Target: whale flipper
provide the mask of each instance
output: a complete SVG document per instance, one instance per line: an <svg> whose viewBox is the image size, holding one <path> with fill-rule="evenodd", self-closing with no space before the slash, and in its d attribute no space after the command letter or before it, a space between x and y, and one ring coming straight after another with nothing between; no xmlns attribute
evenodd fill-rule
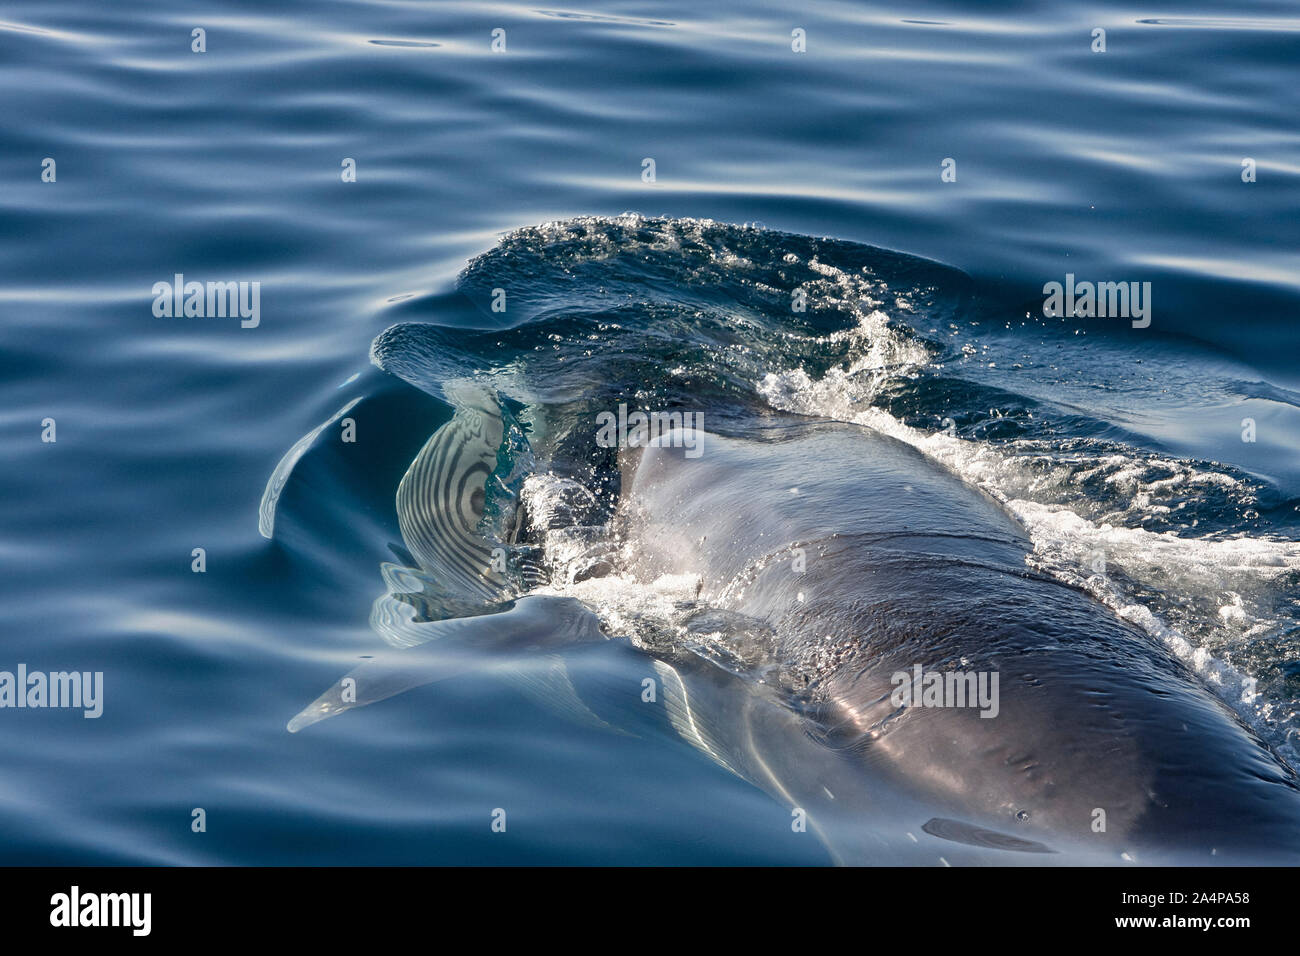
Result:
<svg viewBox="0 0 1300 956"><path fill-rule="evenodd" d="M364 661L328 689L286 724L292 734L306 727L347 710L379 701L411 689L462 673L466 668L462 663L433 656L414 661L409 654L393 653Z"/></svg>
<svg viewBox="0 0 1300 956"><path fill-rule="evenodd" d="M505 611L411 625L424 631L424 640L417 645L365 660L322 694L288 723L288 731L295 732L338 713L385 699L414 688L473 671L504 669L507 673L534 665L540 659L548 668L551 664L543 652L577 643L605 639L596 616L575 598L534 596L507 603Z"/></svg>
<svg viewBox="0 0 1300 956"><path fill-rule="evenodd" d="M921 829L928 834L943 839L972 846L1031 853L1056 853L1044 844L955 820L935 817L923 824Z"/></svg>

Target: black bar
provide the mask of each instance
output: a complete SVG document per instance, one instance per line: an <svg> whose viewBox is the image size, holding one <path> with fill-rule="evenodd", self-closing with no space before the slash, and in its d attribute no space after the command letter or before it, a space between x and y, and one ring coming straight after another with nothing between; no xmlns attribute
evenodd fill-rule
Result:
<svg viewBox="0 0 1300 956"><path fill-rule="evenodd" d="M605 939L610 946L657 949L707 929L708 938L764 938L769 931L847 941L864 949L890 938L918 951L978 942L1120 940L1179 943L1196 934L1230 945L1286 932L1294 921L1293 871L1285 869L738 869L104 868L0 869L0 920L7 942L33 937L50 940L200 943L290 941L297 952L306 944L388 946L412 935L439 949L518 937L534 943ZM58 895L68 896L75 885L84 907L87 894L149 894L149 934L137 936L132 926L51 926ZM1176 922L1210 919L1210 928ZM1118 925L1133 919L1154 921L1149 925Z"/></svg>

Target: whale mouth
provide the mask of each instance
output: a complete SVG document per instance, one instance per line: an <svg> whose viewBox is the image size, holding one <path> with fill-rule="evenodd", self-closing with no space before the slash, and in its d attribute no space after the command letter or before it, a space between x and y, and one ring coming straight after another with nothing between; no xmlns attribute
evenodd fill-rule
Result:
<svg viewBox="0 0 1300 956"><path fill-rule="evenodd" d="M1041 843L1014 836L952 819L934 817L921 826L923 831L940 839L971 846L1015 852L1049 854L1057 852Z"/></svg>

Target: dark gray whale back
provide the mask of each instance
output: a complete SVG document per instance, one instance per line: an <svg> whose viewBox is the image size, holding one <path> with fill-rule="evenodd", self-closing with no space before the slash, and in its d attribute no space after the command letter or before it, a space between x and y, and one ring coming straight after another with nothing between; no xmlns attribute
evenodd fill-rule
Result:
<svg viewBox="0 0 1300 956"><path fill-rule="evenodd" d="M702 455L689 458L669 437L628 463L623 517L635 571L648 581L663 573L698 573L703 601L759 620L772 628L771 659L781 662L781 691L808 715L822 746L840 762L820 780L792 759L783 779L767 759L760 784L789 802L818 805L824 830L845 842L844 858L853 858L854 818L882 812L880 792L894 793L889 808L914 840L921 831L961 845L1097 853L1096 859L1215 863L1300 860L1300 796L1293 773L1181 664L1151 638L1082 592L1028 570L1024 560L1030 542L1000 504L901 443L853 424L793 422L750 440L704 435ZM915 668L998 675L997 716L981 717L977 707L895 706L891 675Z"/></svg>

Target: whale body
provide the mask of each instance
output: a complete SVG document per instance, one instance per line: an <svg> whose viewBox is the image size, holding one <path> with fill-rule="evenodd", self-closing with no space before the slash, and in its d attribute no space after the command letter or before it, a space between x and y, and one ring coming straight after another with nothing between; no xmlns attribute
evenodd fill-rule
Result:
<svg viewBox="0 0 1300 956"><path fill-rule="evenodd" d="M1256 860L1295 861L1300 853L1300 795L1292 771L1161 646L1084 593L1026 568L1029 541L997 501L953 476L911 447L858 425L832 422L790 422L755 440L702 436L703 454L692 460L677 442L662 439L639 456L623 513L635 571L647 580L668 572L698 574L701 602L741 613L771 628L770 659L779 662L812 737L840 758L838 794L793 766L764 787L793 801L814 802L842 833L881 803L878 794L887 788L902 823L951 841L1038 853L1069 853L1069 860L1220 863ZM985 672L999 677L996 714L971 706L899 706L895 674L914 674L918 666L927 672Z"/></svg>

